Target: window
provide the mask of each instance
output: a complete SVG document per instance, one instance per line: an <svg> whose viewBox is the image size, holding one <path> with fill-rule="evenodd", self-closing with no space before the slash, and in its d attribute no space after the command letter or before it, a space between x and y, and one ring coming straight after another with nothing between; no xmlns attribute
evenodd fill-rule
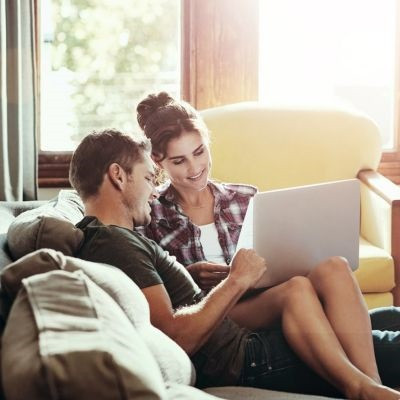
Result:
<svg viewBox="0 0 400 400"><path fill-rule="evenodd" d="M151 90L167 89L174 95L189 101L199 109L237 101L257 100L258 40L258 0L245 1L239 0L128 0L41 0L42 41L38 40L41 48L42 114L41 151L39 155L39 187L69 187L68 171L71 152L57 150L74 148L80 136L101 125L128 128L134 123L133 109L138 99ZM116 59L116 51L123 46L117 56L123 58L129 55L135 61L138 57L144 66L148 65L146 72L129 69L117 70L99 69L98 60ZM91 57L93 62L85 61L91 74L97 73L97 77L89 76L83 68L78 74L76 66L82 63L81 58ZM108 79L113 71L115 78L121 72L117 88L113 88L114 81ZM158 55L148 51L156 46L162 47ZM85 41L88 35L94 47L89 46ZM105 41L94 38L98 33ZM51 74L62 78L52 80ZM97 102L95 107L91 100L93 96ZM156 59L148 59L151 53ZM54 100L57 95L61 102ZM97 79L98 86L92 83ZM127 95L128 90L135 94ZM117 19L113 13L119 13ZM55 93L51 101L50 94ZM85 96L91 96L87 102Z"/></svg>
<svg viewBox="0 0 400 400"><path fill-rule="evenodd" d="M166 90L175 96L180 96L180 0L175 0L95 0L41 0L41 120L40 147L41 151L70 151L74 149L81 138L94 129L115 128L127 132L136 131L135 108L139 100L152 91Z"/></svg>
<svg viewBox="0 0 400 400"><path fill-rule="evenodd" d="M70 153L51 150L72 149L82 135L95 128L111 126L125 130L135 129L134 108L139 98L149 91L164 88L190 102L199 109L240 101L255 100L284 103L320 104L321 100L332 104L332 99L363 110L379 123L386 149L380 171L400 184L400 156L397 124L400 93L399 67L400 21L400 8L396 0L337 0L333 1L305 0L300 2L293 0L131 0L41 0L42 8L42 140L39 158L39 186L66 186ZM121 67L121 60L129 56L133 62ZM86 59L85 69L76 68ZM140 59L140 69L132 66ZM108 67L100 68L100 61L104 61ZM88 36L92 44L83 45ZM61 104L54 100L54 96L61 98ZM53 91L53 101L49 95Z"/></svg>
<svg viewBox="0 0 400 400"><path fill-rule="evenodd" d="M309 0L260 0L260 56L259 95L261 100L275 103L314 104L340 104L353 107L366 113L375 120L380 128L384 149L390 149L396 145L395 125L396 117L396 55L396 0L339 0L331 1Z"/></svg>

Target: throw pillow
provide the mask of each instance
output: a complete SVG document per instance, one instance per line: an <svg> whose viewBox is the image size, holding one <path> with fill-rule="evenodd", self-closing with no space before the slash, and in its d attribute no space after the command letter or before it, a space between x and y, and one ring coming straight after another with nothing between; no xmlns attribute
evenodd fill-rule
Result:
<svg viewBox="0 0 400 400"><path fill-rule="evenodd" d="M171 382L189 385L195 383L195 371L190 359L180 346L159 330L151 325L149 307L144 295L135 283L124 273L120 269L104 264L95 263L65 256L59 252L49 249L43 249L32 253L20 259L6 267L1 274L1 284L12 302L21 287L21 282L24 278L52 270L61 269L72 272L81 270L94 282L112 297L115 302L120 306L152 353L158 364L165 382Z"/></svg>
<svg viewBox="0 0 400 400"><path fill-rule="evenodd" d="M71 190L62 190L56 198L37 208L25 212L21 214L13 221L8 230L7 239L9 250L14 259L18 259L23 256L35 250L46 247L61 251L65 254L72 255L75 253L83 239L83 232L73 226L83 218L84 212L83 204L77 193Z"/></svg>
<svg viewBox="0 0 400 400"><path fill-rule="evenodd" d="M41 249L26 255L23 257L5 267L1 272L0 277L2 291L6 294L11 303L14 300L22 286L22 280L31 276L55 270L63 269L62 268L66 261L63 254L52 249Z"/></svg>
<svg viewBox="0 0 400 400"><path fill-rule="evenodd" d="M143 341L121 309L110 296L94 283L81 271L71 273L64 271L53 271L24 279L22 283L23 287L12 307L2 340L2 379L7 400L77 399L122 400L138 398L152 400L167 398L166 390L156 362Z"/></svg>
<svg viewBox="0 0 400 400"><path fill-rule="evenodd" d="M118 268L107 265L90 262L71 257L66 257L66 263L62 268L68 271L82 270L88 277L110 295L120 306L135 327L137 331L155 358L161 371L165 382L172 382L187 385L193 385L195 381L195 371L190 359L181 347L166 335L150 323L150 313L148 304L144 295L137 285L123 272Z"/></svg>

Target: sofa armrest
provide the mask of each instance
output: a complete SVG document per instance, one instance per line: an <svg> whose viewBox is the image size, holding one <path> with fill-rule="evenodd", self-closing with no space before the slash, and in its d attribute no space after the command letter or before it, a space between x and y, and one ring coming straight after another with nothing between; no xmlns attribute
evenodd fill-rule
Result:
<svg viewBox="0 0 400 400"><path fill-rule="evenodd" d="M361 233L367 240L380 247L388 251L392 256L394 261L396 286L393 290L394 302L395 305L400 305L400 188L384 176L373 170L364 170L359 172L358 177L362 184L361 225Z"/></svg>

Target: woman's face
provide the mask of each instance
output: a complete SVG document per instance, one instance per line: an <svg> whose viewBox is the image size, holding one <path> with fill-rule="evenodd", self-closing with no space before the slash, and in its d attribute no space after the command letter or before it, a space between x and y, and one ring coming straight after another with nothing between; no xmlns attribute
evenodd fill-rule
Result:
<svg viewBox="0 0 400 400"><path fill-rule="evenodd" d="M174 187L178 190L194 190L199 191L206 187L211 166L211 159L208 144L200 134L196 132L184 132L178 137L170 140L167 146L165 159L158 163L167 173Z"/></svg>

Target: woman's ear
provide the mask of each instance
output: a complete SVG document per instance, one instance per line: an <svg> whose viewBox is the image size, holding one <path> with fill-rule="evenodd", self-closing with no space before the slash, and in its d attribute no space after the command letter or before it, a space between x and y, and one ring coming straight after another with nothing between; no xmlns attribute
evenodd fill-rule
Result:
<svg viewBox="0 0 400 400"><path fill-rule="evenodd" d="M107 174L110 181L114 187L118 190L122 190L125 182L126 174L122 167L118 164L116 163L112 163L109 167L107 171Z"/></svg>
<svg viewBox="0 0 400 400"><path fill-rule="evenodd" d="M157 160L160 158L155 157L152 153L151 158L152 160L157 167L159 169L163 169L160 162Z"/></svg>

